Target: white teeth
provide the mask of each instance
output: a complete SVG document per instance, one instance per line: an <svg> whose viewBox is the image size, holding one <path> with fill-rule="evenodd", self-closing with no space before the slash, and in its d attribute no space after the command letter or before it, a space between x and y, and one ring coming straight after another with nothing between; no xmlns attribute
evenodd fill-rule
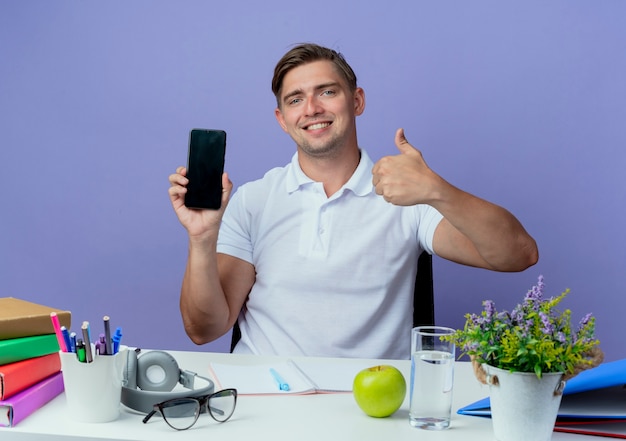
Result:
<svg viewBox="0 0 626 441"><path fill-rule="evenodd" d="M308 127L307 130L315 130L327 127L331 124L329 123L317 123Z"/></svg>

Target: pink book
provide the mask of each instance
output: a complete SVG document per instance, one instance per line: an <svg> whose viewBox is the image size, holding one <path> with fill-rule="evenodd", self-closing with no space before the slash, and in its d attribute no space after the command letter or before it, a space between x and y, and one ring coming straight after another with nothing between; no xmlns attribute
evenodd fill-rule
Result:
<svg viewBox="0 0 626 441"><path fill-rule="evenodd" d="M5 426L10 427L15 425L64 391L64 386L62 372L58 372L9 398L0 401L0 426Z"/></svg>

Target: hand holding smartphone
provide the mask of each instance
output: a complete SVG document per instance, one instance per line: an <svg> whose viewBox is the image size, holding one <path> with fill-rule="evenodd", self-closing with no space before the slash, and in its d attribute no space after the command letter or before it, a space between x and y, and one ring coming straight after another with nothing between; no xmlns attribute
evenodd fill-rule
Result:
<svg viewBox="0 0 626 441"><path fill-rule="evenodd" d="M221 130L192 129L189 138L187 173L188 183L185 198L185 204L188 208L201 209L219 209L221 205L222 193L222 176L224 168L226 137L226 132Z"/></svg>

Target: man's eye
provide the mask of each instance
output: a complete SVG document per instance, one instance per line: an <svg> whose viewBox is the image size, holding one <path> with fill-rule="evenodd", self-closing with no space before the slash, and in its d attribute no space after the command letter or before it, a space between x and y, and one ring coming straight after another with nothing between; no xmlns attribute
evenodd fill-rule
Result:
<svg viewBox="0 0 626 441"><path fill-rule="evenodd" d="M325 90L322 94L322 95L329 96L335 95L335 91L333 90Z"/></svg>
<svg viewBox="0 0 626 441"><path fill-rule="evenodd" d="M291 99L288 103L290 105L298 104L298 103L302 101L302 99L300 98L293 98L295 99Z"/></svg>

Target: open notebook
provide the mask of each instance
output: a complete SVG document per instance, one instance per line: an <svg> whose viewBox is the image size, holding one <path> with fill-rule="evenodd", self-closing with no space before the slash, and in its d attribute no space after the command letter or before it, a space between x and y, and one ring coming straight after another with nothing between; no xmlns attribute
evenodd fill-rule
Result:
<svg viewBox="0 0 626 441"><path fill-rule="evenodd" d="M330 366L318 360L299 360L297 363L291 359L270 364L242 365L218 363L211 363L209 369L216 383L217 388L236 388L239 394L247 395L258 394L300 394L352 392L353 380L357 373L361 370L372 366L372 360L357 361ZM289 384L289 390L281 390L277 384L272 374L271 369L278 373L285 383Z"/></svg>

